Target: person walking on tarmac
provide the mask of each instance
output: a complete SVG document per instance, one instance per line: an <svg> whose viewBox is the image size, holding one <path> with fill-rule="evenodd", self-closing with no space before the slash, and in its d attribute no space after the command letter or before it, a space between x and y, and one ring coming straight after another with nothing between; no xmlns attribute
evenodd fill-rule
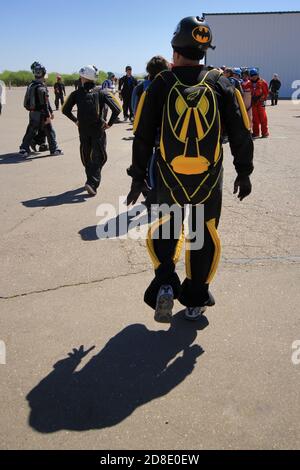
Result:
<svg viewBox="0 0 300 470"><path fill-rule="evenodd" d="M62 109L63 114L73 121L77 125L79 130L81 159L86 171L87 180L85 188L90 196L96 196L101 180L101 172L103 167L107 160L106 145L106 130L110 128L115 122L121 111L121 107L117 100L111 93L96 86L96 82L98 78L98 72L96 67L89 65L80 69L79 73L82 86L72 93L67 99ZM106 104L111 109L112 114L108 123L103 119L103 112ZM73 108L76 104L78 110L77 117L72 113Z"/></svg>
<svg viewBox="0 0 300 470"><path fill-rule="evenodd" d="M24 101L24 106L29 112L29 124L27 128L26 133L21 144L19 154L26 158L30 155L30 146L35 143L34 139L41 129L45 132L48 142L50 153L53 156L63 155L62 150L58 148L55 131L51 123L54 117L49 101L49 93L45 81L46 75L47 73L45 67L38 63L33 64L34 79L27 89Z"/></svg>
<svg viewBox="0 0 300 470"><path fill-rule="evenodd" d="M141 98L135 121L135 136L133 145L131 189L127 197L127 205L135 203L144 189L148 163L151 157L157 136L157 128L161 129L159 145L157 149L157 194L160 216L149 231L147 245L155 269L155 277L146 291L144 300L155 312L155 321L166 323L171 321L174 299L178 299L186 308L185 315L186 320L196 320L200 318L208 306L213 306L215 302L209 288L216 271L220 257L220 241L217 230L221 212L222 198L223 152L221 142L221 126L225 127L228 135L237 175L234 185L234 192L241 201L251 193L252 188L249 176L253 171L253 145L248 118L241 94L230 83L219 70L209 71L199 63L212 43L212 32L205 20L199 17L188 17L180 21L172 40L174 65L171 71L165 71L159 74ZM187 240L186 255L186 278L182 284L176 272L176 265L184 239L182 224L175 215L178 211L182 214L186 205L190 207L189 226L196 227L199 221L199 210L204 210L204 243L194 244L193 235ZM201 238L203 230L197 230L195 238Z"/></svg>
<svg viewBox="0 0 300 470"><path fill-rule="evenodd" d="M126 66L126 75L122 77L119 81L119 94L123 102L123 107L124 121L128 121L128 117L133 123L134 117L132 106L132 97L133 91L137 84L137 80L132 76L132 70L131 66Z"/></svg>
<svg viewBox="0 0 300 470"><path fill-rule="evenodd" d="M278 74L274 74L269 86L270 90L271 100L271 104L272 106L276 106L278 105L279 91L282 85L280 80Z"/></svg>
<svg viewBox="0 0 300 470"><path fill-rule="evenodd" d="M56 111L60 110L59 109L59 104L61 103L62 107L64 103L64 98L66 95L65 86L63 82L62 81L62 77L59 75L58 74L56 83L54 84L55 102Z"/></svg>
<svg viewBox="0 0 300 470"><path fill-rule="evenodd" d="M265 107L265 103L268 97L269 93L269 88L267 82L261 78L260 78L259 74L258 69L254 68L250 70L251 91L252 99L253 126L253 138L260 138L260 129L261 127L262 138L269 138L268 120L266 111Z"/></svg>

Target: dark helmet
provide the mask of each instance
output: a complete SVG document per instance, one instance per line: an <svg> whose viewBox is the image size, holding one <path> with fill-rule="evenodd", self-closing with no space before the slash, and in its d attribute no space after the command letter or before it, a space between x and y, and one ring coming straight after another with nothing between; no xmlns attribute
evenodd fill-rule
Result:
<svg viewBox="0 0 300 470"><path fill-rule="evenodd" d="M171 43L174 50L180 53L183 52L183 55L192 59L199 59L203 57L208 48L214 48L212 45L212 32L209 26L205 20L197 15L197 17L191 16L192 17L187 17L181 20L176 29Z"/></svg>
<svg viewBox="0 0 300 470"><path fill-rule="evenodd" d="M36 61L31 65L32 66L30 67L32 72L33 74L36 67L42 65L38 62Z"/></svg>
<svg viewBox="0 0 300 470"><path fill-rule="evenodd" d="M35 62L31 67L32 67L32 71L35 77L35 78L39 79L45 77L47 73L47 72L44 66L43 66L39 63Z"/></svg>
<svg viewBox="0 0 300 470"><path fill-rule="evenodd" d="M250 75L250 77L259 76L259 72L257 68L252 68L249 73Z"/></svg>

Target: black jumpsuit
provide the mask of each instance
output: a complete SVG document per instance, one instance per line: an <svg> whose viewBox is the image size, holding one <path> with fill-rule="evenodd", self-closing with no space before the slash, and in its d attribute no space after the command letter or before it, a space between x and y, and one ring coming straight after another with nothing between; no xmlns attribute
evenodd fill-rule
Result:
<svg viewBox="0 0 300 470"><path fill-rule="evenodd" d="M81 159L86 171L87 183L92 186L95 190L99 187L101 180L101 171L107 160L106 145L106 133L102 126L106 123L103 118L103 112L106 104L112 111L111 117L108 123L109 126L113 125L121 111L121 107L115 97L107 91L96 88L94 83L86 83L85 85L72 92L63 106L62 111L69 119L78 124L80 140L80 149ZM91 109L89 105L91 98L91 94L98 95L96 106L100 105L95 118L94 117L95 110ZM72 112L73 106L77 106L78 112L76 117Z"/></svg>
<svg viewBox="0 0 300 470"><path fill-rule="evenodd" d="M37 144L43 145L44 141L44 135L46 135L48 142L51 154L56 152L58 148L55 131L51 123L47 124L45 122L52 114L52 109L49 100L49 93L45 84L40 80L36 80L32 83L35 85L35 92L36 96L35 99L36 105L34 110L30 111L29 116L29 124L28 126L20 148L25 150L30 154L30 146Z"/></svg>
<svg viewBox="0 0 300 470"><path fill-rule="evenodd" d="M271 98L272 106L277 105L278 105L279 93L279 91L281 87L281 81L278 79L272 79L269 86Z"/></svg>
<svg viewBox="0 0 300 470"><path fill-rule="evenodd" d="M159 234L165 223L170 223L170 219L161 215L159 219L151 228L148 236L147 247L154 265L155 277L145 293L145 302L155 310L157 295L162 285L171 285L175 296L185 307L201 307L210 300L209 285L215 274L220 256L220 241L217 230L221 213L222 199L222 177L223 171L221 166L219 179L210 196L204 203L204 242L202 248L190 250L188 244L186 250L186 278L182 285L175 270L184 238L181 225L173 228L171 232L171 236L167 239ZM146 177L148 164L152 154L157 135L157 129L161 127L164 107L169 91L168 87L160 74L152 83L147 91L141 113L137 116L135 124L135 137L133 145L133 157L131 173L134 181L142 184ZM249 176L253 170L253 141L249 130L246 126L234 89L230 83L224 76L220 76L214 87L216 92L222 125L226 128L234 160L234 166L239 176ZM203 77L203 66L187 66L185 67L174 67L173 71L181 82L188 86L198 85ZM157 197L159 204L175 205L170 192L158 171L157 180ZM197 216L196 205L191 209L190 222L195 226ZM158 160L162 157L158 148Z"/></svg>
<svg viewBox="0 0 300 470"><path fill-rule="evenodd" d="M65 87L65 85L61 82L56 82L54 86L55 100L55 104L56 110L59 110L59 104L60 102L63 107L64 101L64 96L66 96Z"/></svg>
<svg viewBox="0 0 300 470"><path fill-rule="evenodd" d="M136 85L137 85L137 81L133 76L129 77L127 75L122 77L119 81L119 91L122 97L123 101L123 111L124 119L128 119L128 117L133 120L134 116L134 115L132 107L132 103L131 103L133 91Z"/></svg>

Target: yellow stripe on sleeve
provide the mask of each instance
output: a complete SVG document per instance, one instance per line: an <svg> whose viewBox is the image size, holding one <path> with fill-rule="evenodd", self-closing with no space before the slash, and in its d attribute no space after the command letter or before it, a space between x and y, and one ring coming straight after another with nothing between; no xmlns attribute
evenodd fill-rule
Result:
<svg viewBox="0 0 300 470"><path fill-rule="evenodd" d="M248 114L245 105L244 101L241 94L239 90L236 89L235 91L235 95L237 99L241 112L245 127L246 127L246 129L250 131L251 129Z"/></svg>

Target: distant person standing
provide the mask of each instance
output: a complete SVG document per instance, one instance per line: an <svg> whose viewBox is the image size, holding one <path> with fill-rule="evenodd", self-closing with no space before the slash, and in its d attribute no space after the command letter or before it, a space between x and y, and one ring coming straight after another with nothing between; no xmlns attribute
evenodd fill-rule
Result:
<svg viewBox="0 0 300 470"><path fill-rule="evenodd" d="M249 119L249 122L252 124L253 117L252 112L252 103L251 84L249 72L248 70L244 70L242 73L242 80L241 85L243 92L243 98L248 115Z"/></svg>
<svg viewBox="0 0 300 470"><path fill-rule="evenodd" d="M278 74L274 74L269 86L271 98L271 105L274 106L274 105L277 106L278 105L279 91L282 85L280 80Z"/></svg>
<svg viewBox="0 0 300 470"><path fill-rule="evenodd" d="M25 158L30 155L30 147L38 133L41 129L45 131L50 149L50 154L54 156L63 155L63 152L58 147L56 139L56 135L51 122L54 118L54 116L49 101L49 93L45 82L47 73L45 67L38 63L36 63L32 66L35 78L28 87L26 93L24 100L24 106L27 111L29 111L29 124L27 128L26 133L21 144L19 154Z"/></svg>
<svg viewBox="0 0 300 470"><path fill-rule="evenodd" d="M74 84L75 92L81 85L80 79L78 79L74 81Z"/></svg>
<svg viewBox="0 0 300 470"><path fill-rule="evenodd" d="M116 89L115 74L111 72L108 72L107 77L107 78L102 84L102 90L105 90L115 95L117 90ZM103 117L106 122L108 114L109 108L105 103L103 111ZM118 122L118 117L117 120L116 122Z"/></svg>
<svg viewBox="0 0 300 470"><path fill-rule="evenodd" d="M121 98L123 102L123 107L124 121L128 121L128 117L133 123L134 117L132 106L132 97L133 91L137 84L137 80L132 76L132 67L127 65L126 70L126 75L122 77L119 81L119 93Z"/></svg>
<svg viewBox="0 0 300 470"><path fill-rule="evenodd" d="M227 67L224 71L224 75L231 83L234 87L242 93L241 84L240 82L241 76L236 73L241 69L234 69Z"/></svg>
<svg viewBox="0 0 300 470"><path fill-rule="evenodd" d="M258 69L254 68L250 70L250 73L252 102L253 122L253 138L260 138L260 131L261 129L262 138L269 138L268 122L267 113L266 114L265 103L269 94L269 90L268 83L263 79L259 75Z"/></svg>
<svg viewBox="0 0 300 470"><path fill-rule="evenodd" d="M39 146L39 152L45 152L49 150L49 146L46 143L46 135L45 130L43 124L39 129L37 134L34 137L30 146L35 154L37 151L37 146ZM35 61L31 66L31 70L34 75L35 66L39 66L39 62ZM49 104L49 111L52 116L53 112L50 103Z"/></svg>
<svg viewBox="0 0 300 470"><path fill-rule="evenodd" d="M148 89L151 83L159 73L165 70L168 70L170 66L168 62L164 57L158 55L151 58L147 65L146 69L148 76L136 86L133 93L132 98L132 105L134 114L135 116L138 106L139 102L143 93Z"/></svg>
<svg viewBox="0 0 300 470"><path fill-rule="evenodd" d="M115 74L111 72L109 72L108 71L107 78L102 84L102 90L107 89L107 91L109 91L114 94L116 93L115 76Z"/></svg>
<svg viewBox="0 0 300 470"><path fill-rule="evenodd" d="M55 100L55 105L57 112L59 109L59 104L60 102L63 107L64 102L64 98L66 95L65 86L63 82L62 83L62 78L59 74L57 77L57 80L54 86Z"/></svg>

